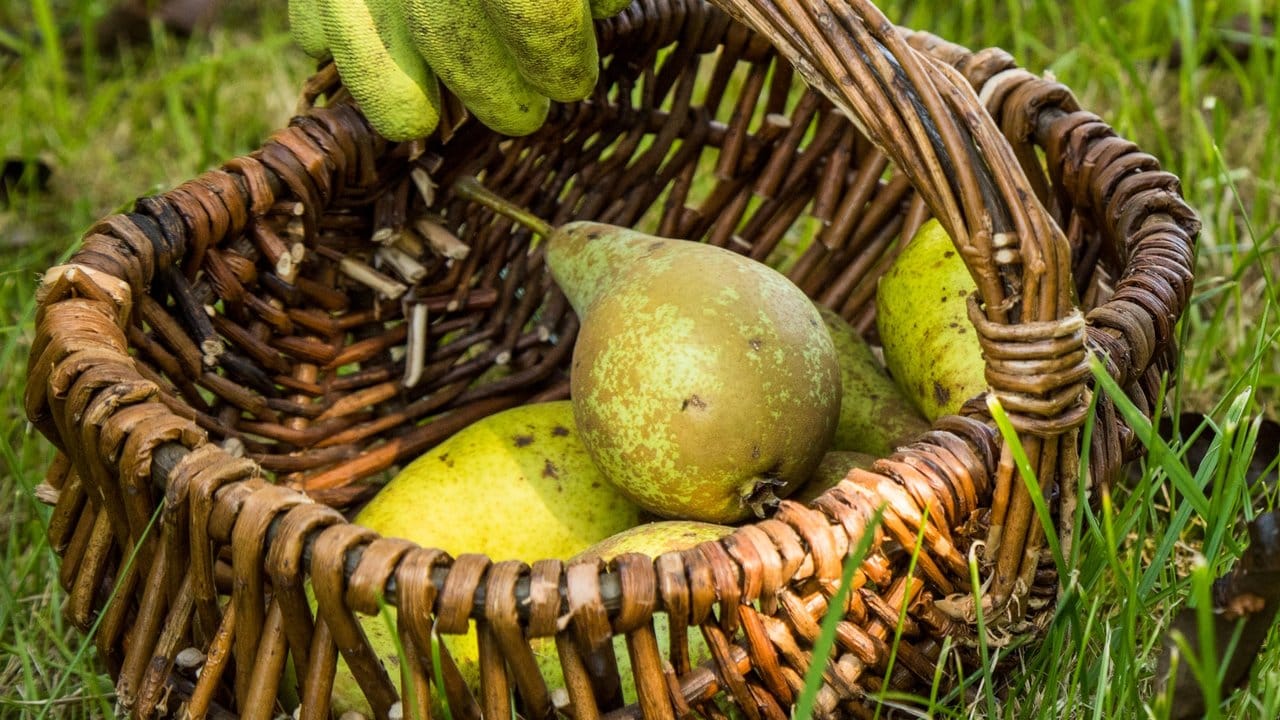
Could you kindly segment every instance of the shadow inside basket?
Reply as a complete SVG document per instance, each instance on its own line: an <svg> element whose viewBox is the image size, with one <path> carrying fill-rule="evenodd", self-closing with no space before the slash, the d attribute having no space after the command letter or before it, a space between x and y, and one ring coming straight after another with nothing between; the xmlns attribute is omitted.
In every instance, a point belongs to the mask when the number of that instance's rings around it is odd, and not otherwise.
<svg viewBox="0 0 1280 720"><path fill-rule="evenodd" d="M171 402L227 447L254 460L267 472L320 500L343 508L371 494L388 472L476 419L517 404L568 397L568 371L578 320L546 270L540 244L527 230L451 194L450 184L465 175L555 224L584 218L725 247L779 268L817 302L837 310L864 333L874 334L875 281L927 213L913 189L828 101L803 85L766 46L753 55L665 49L656 69L635 77L642 64L614 55L597 95L583 103L557 107L544 129L526 138L501 138L470 120L442 138L373 157L373 147L349 159L323 193L297 157L280 196L242 232L193 248L183 265L166 272L138 304L128 332L138 364L165 387ZM341 120L322 108L294 128L339 127ZM257 153L265 160L288 149L280 145Z"/></svg>

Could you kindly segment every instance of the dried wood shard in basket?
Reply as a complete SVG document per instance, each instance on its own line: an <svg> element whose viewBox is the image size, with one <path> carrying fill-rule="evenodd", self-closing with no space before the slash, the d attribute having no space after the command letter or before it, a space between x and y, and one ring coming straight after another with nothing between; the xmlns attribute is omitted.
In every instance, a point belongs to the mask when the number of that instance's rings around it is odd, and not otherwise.
<svg viewBox="0 0 1280 720"><path fill-rule="evenodd" d="M980 399L807 507L786 501L773 518L745 526L724 540L656 559L625 557L607 567L517 563L408 546L348 525L340 511L369 496L383 475L478 418L521 403L564 397L577 319L549 278L527 232L447 191L456 178L469 175L554 224L585 218L713 243L765 261L782 257L803 227L817 234L788 272L804 291L869 334L874 326L874 283L912 232L934 214L946 224L980 283L973 318L982 335L993 394L1010 413L1047 496L1057 492L1069 517L1087 387L1083 354L1093 351L1135 403L1149 414L1174 353L1172 325L1188 301L1196 217L1180 200L1176 178L1077 104L1066 88L1019 70L1001 50L973 53L927 34L895 30L867 3L724 1L647 0L598 25L604 72L589 101L555 107L546 127L528 138L498 138L451 104L439 132L421 143L386 144L343 99L330 66L308 84L307 97L330 96L330 107L306 110L254 152L93 226L73 259L45 274L29 361L26 413L61 452L46 479L68 619L85 630L99 620L95 642L126 709L150 717L163 696L193 713L270 717L282 691L297 692L309 714L326 711L338 654L345 656L376 715L385 716L411 686L421 712L441 693L465 717L564 712L580 718L717 714L714 699L730 700L748 717L785 717L796 697L846 553L869 531L874 538L846 607L817 710L859 716L880 687L928 688L946 636L971 665L967 552L990 533L991 615L1004 632L1033 632L1050 611L1056 582L1027 493ZM1088 481L1105 483L1137 449L1110 400L1098 397ZM377 612L379 596L399 607L407 686L374 661L354 617ZM433 632L462 633L470 618L477 623L482 687L467 688L446 650L438 687L430 653ZM530 638L554 637L566 684L558 693L531 670ZM624 637L640 693L637 705L622 707L609 640ZM714 658L699 668L689 663L687 632L700 633ZM673 647L656 643L652 614L668 615ZM284 688L286 657L297 669L297 687ZM320 605L313 616L303 590L313 582ZM895 671L884 678L891 642L897 649ZM883 502L885 524L866 527Z"/></svg>

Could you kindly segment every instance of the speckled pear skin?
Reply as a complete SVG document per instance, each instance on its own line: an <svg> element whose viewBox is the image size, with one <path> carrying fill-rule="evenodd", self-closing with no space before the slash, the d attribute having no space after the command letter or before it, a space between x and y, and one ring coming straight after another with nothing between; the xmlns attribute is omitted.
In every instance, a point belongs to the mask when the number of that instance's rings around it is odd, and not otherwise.
<svg viewBox="0 0 1280 720"><path fill-rule="evenodd" d="M879 457L887 456L897 448L930 429L930 425L879 363L866 341L838 313L821 306L820 312L833 340L839 359L842 381L842 397L840 417L831 450L866 453Z"/></svg>
<svg viewBox="0 0 1280 720"><path fill-rule="evenodd" d="M672 242L666 239L611 225L588 221L577 221L557 227L547 244L546 261L557 284L580 317L586 315L586 309L620 272L628 270L632 264L649 252L654 240Z"/></svg>
<svg viewBox="0 0 1280 720"><path fill-rule="evenodd" d="M410 463L359 512L354 521L386 536L402 538L454 554L483 552L495 560L517 559L531 563L542 558L568 558L601 539L640 523L639 509L610 485L596 468L581 441L568 400L520 406L477 421Z"/></svg>
<svg viewBox="0 0 1280 720"><path fill-rule="evenodd" d="M812 502L828 490L836 486L854 469L869 469L878 458L863 452L834 450L825 454L810 480L806 483L793 495L792 499L806 503Z"/></svg>
<svg viewBox="0 0 1280 720"><path fill-rule="evenodd" d="M967 298L977 287L947 233L935 219L921 227L879 281L877 292L877 327L884 351L886 365L897 383L928 420L932 421L944 415L956 413L965 402L986 390L985 363L975 329L968 317Z"/></svg>
<svg viewBox="0 0 1280 720"><path fill-rule="evenodd" d="M590 231L554 233L549 242L547 260L554 278L581 309L582 325L574 352L571 381L574 415L585 446L605 476L641 507L663 517L729 523L757 514L808 477L831 442L840 410L840 368L831 339L813 303L785 277L764 265L722 248L597 226Z"/></svg>

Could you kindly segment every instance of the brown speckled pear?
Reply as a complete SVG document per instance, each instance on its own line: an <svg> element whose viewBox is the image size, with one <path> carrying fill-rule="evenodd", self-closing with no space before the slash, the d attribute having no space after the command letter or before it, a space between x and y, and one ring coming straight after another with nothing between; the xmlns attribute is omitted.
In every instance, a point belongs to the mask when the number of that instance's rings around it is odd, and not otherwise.
<svg viewBox="0 0 1280 720"><path fill-rule="evenodd" d="M830 445L839 416L841 388L839 363L832 340L814 304L791 281L767 266L725 249L689 241L662 238L602 223L577 222L556 228L485 190L474 178L461 178L453 184L455 193L512 218L545 238L547 267L583 321L574 352L570 383L576 422L585 446L604 475L641 507L662 517L725 523L759 514L806 479Z"/></svg>
<svg viewBox="0 0 1280 720"><path fill-rule="evenodd" d="M820 311L830 333L839 358L842 380L842 397L840 417L832 446L833 450L866 453L879 457L887 456L897 448L929 430L930 425L876 359L870 347L854 328L834 311L820 306Z"/></svg>
<svg viewBox="0 0 1280 720"><path fill-rule="evenodd" d="M809 475L831 442L840 410L840 370L833 343L814 305L793 283L767 266L721 248L598 225L551 235L547 260L553 276L570 297L579 297L583 316L571 373L571 394L582 440L604 474L636 503L660 516L725 523L762 513L777 497L784 497ZM600 262L611 255L627 262ZM609 252L594 246L613 245Z"/></svg>
<svg viewBox="0 0 1280 720"><path fill-rule="evenodd" d="M619 227L595 222L580 221L566 224L553 230L546 249L546 261L557 284L579 316L584 316L589 306L620 272L626 271L633 263L644 258L651 250L652 241L667 242L671 241ZM605 243L596 241L607 237Z"/></svg>
<svg viewBox="0 0 1280 720"><path fill-rule="evenodd" d="M879 282L877 294L877 327L884 350L886 365L897 383L929 420L957 412L965 402L986 390L985 364L975 330L968 317L967 296L976 290L976 285L947 233L935 219L920 228Z"/></svg>

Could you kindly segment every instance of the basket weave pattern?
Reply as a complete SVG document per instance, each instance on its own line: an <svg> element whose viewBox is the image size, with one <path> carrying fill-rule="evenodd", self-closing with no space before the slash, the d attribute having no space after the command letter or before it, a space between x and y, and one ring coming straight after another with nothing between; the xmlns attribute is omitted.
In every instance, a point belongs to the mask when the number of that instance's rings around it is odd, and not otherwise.
<svg viewBox="0 0 1280 720"><path fill-rule="evenodd" d="M424 718L436 692L464 717L533 716L569 709L575 718L721 714L711 699L727 695L747 717L787 718L846 555L868 531L875 533L845 609L818 711L864 715L896 651L889 685L912 690L932 684L943 640L972 640L968 550L986 537L987 603L1009 632L1034 632L1056 588L1040 522L981 398L807 507L794 502L723 540L655 559L626 554L609 566L448 555L348 525L341 512L377 490L373 480L479 418L527 402L565 397L577 317L551 281L527 232L448 193L454 179L469 176L554 223L591 219L724 246L760 260L776 258L799 223L818 227L816 239L788 271L803 291L871 334L876 280L912 232L933 215L946 225L979 284L971 311L986 354L991 392L1009 412L1046 493L1071 514L1080 450L1078 431L1090 407L1086 347L1148 415L1174 355L1173 325L1189 299L1196 218L1179 197L1178 180L1076 103L1067 88L1020 70L1002 50L973 53L928 34L893 29L870 5L749 1L644 0L598 28L605 71L592 99L554 108L546 127L528 138L499 138L450 104L439 131L425 142L393 145L376 136L323 71L307 92L331 97L272 136L259 150L95 225L72 260L45 273L28 373L27 415L60 452L46 480L58 492L49 537L61 556L68 618L86 630L101 615L95 641L125 706L142 718L181 701L193 716L271 717L291 658L306 718L326 715L336 659L341 652L380 718L411 695ZM1097 398L1087 480L1106 483L1138 448L1108 399ZM406 655L401 678L390 677L366 644L356 614L377 614L380 598L397 605ZM441 688L431 672L432 633L461 634L476 623L483 686L473 693L444 651ZM566 681L563 694L545 686L528 642L553 636ZM623 706L612 637L625 637L640 702ZM691 667L686 637L702 634L714 661ZM669 615L671 648L660 648L651 619L656 611ZM175 658L189 646L204 654L199 677ZM303 591L309 579L318 603L314 616ZM883 524L867 525L884 504Z"/></svg>

